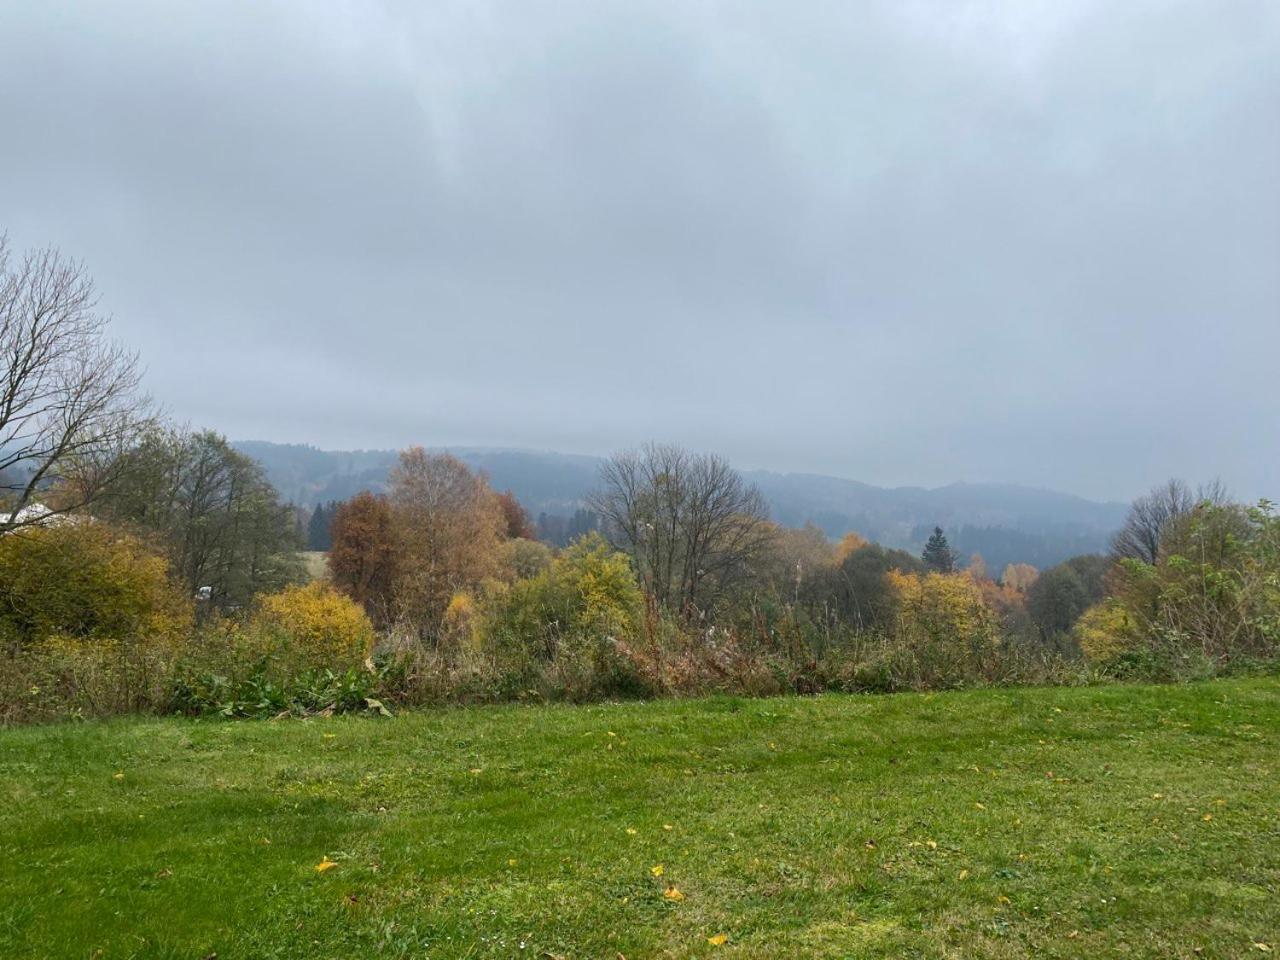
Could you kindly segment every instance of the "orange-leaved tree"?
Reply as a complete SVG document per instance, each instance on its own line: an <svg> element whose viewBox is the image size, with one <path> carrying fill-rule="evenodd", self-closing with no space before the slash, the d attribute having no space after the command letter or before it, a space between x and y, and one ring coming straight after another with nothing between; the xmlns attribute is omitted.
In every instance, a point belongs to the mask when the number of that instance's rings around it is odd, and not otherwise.
<svg viewBox="0 0 1280 960"><path fill-rule="evenodd" d="M506 536L511 539L537 540L537 532L528 513L515 495L513 491L508 490L498 495L498 504L503 514Z"/></svg>
<svg viewBox="0 0 1280 960"><path fill-rule="evenodd" d="M399 549L392 510L386 498L364 491L338 505L331 523L332 544L326 560L332 583L362 606L375 624L385 626L392 620L394 592L399 566Z"/></svg>
<svg viewBox="0 0 1280 960"><path fill-rule="evenodd" d="M506 521L497 496L482 475L472 472L461 460L449 454L428 454L421 446L402 451L398 465L391 470L389 499L397 536L400 562L395 591L397 613L425 639L436 636L449 601L456 593L474 591L487 580L502 575Z"/></svg>

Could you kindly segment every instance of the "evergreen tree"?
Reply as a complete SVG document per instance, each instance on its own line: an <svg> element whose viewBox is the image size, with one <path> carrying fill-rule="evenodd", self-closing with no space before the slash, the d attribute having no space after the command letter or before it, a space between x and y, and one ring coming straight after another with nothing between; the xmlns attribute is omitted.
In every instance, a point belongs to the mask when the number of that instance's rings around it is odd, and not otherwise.
<svg viewBox="0 0 1280 960"><path fill-rule="evenodd" d="M565 545L569 544L598 528L598 516L594 511L578 508L568 522L565 534Z"/></svg>
<svg viewBox="0 0 1280 960"><path fill-rule="evenodd" d="M323 503L317 504L316 508L310 519L307 540L308 549L314 551L328 551L332 545L331 525L337 506L336 502L331 501L328 505Z"/></svg>
<svg viewBox="0 0 1280 960"><path fill-rule="evenodd" d="M954 573L956 562L956 557L940 527L935 527L933 532L926 544L921 558L927 569L933 572L944 573Z"/></svg>

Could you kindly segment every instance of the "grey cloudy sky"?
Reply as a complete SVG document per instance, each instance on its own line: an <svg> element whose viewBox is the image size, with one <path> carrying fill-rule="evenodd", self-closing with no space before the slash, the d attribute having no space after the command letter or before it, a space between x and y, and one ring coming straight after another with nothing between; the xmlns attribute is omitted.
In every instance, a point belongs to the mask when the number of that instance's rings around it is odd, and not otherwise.
<svg viewBox="0 0 1280 960"><path fill-rule="evenodd" d="M1004 479L1120 500L1172 473L1194 480L1219 475L1241 496L1280 495L1280 9L1275 0L750 3L542 0L508 2L0 0L0 225L18 248L53 243L88 263L121 337L142 349L152 392L178 417L240 437L312 443L326 447L488 443L598 453L657 437L717 451L745 467L824 472L887 485Z"/></svg>

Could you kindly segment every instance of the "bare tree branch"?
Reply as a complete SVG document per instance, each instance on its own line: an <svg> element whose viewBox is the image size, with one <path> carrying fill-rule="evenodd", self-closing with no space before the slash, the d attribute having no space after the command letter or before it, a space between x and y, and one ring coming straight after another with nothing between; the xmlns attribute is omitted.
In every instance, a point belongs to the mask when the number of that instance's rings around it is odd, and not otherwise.
<svg viewBox="0 0 1280 960"><path fill-rule="evenodd" d="M641 450L615 455L601 470L602 489L592 497L592 507L602 517L604 528L615 543L630 554L644 587L660 604L688 615L706 610L736 584L744 581L771 536L764 498L722 459L712 455L694 455L676 446L651 444Z"/></svg>
<svg viewBox="0 0 1280 960"><path fill-rule="evenodd" d="M1172 479L1133 501L1124 525L1112 539L1112 556L1116 559L1135 559L1153 565L1159 560L1164 539L1174 524L1204 502L1219 506L1229 502L1229 496L1224 486L1217 480L1201 486L1194 493L1182 480Z"/></svg>
<svg viewBox="0 0 1280 960"><path fill-rule="evenodd" d="M29 252L12 265L6 237L0 236L0 358L4 372L0 379L0 533L47 520L47 516L81 509L96 500L112 481L125 452L151 417L151 402L139 392L140 372L137 356L107 338L108 319L95 311L96 299L93 284L83 266L50 249ZM24 511L39 497L46 500L47 512Z"/></svg>

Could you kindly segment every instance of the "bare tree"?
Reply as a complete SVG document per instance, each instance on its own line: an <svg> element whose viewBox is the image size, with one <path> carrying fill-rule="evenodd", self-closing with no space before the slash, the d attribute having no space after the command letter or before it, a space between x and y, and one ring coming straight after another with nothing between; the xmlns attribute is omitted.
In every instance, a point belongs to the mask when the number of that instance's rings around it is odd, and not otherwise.
<svg viewBox="0 0 1280 960"><path fill-rule="evenodd" d="M687 614L710 607L719 594L745 579L751 568L770 543L771 535L764 498L719 456L692 454L676 446L649 444L642 449L613 456L601 469L602 488L591 500L612 540L632 556L643 584L660 604Z"/></svg>
<svg viewBox="0 0 1280 960"><path fill-rule="evenodd" d="M1114 559L1135 559L1153 565L1158 561L1162 544L1167 534L1177 522L1203 503L1223 505L1230 500L1224 486L1218 481L1203 485L1194 492L1181 480L1170 479L1133 502L1123 527L1113 536L1111 552Z"/></svg>
<svg viewBox="0 0 1280 960"><path fill-rule="evenodd" d="M94 285L81 264L66 260L54 249L29 252L11 265L6 237L0 236L0 356L4 365L0 391L0 533L43 521L48 515L79 509L94 501L109 484L120 462L120 454L129 447L149 412L149 401L138 393L140 374L137 357L106 337L107 318L96 312ZM39 496L50 496L46 512L25 509Z"/></svg>

